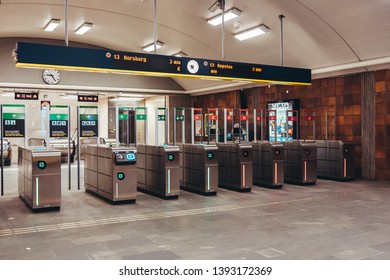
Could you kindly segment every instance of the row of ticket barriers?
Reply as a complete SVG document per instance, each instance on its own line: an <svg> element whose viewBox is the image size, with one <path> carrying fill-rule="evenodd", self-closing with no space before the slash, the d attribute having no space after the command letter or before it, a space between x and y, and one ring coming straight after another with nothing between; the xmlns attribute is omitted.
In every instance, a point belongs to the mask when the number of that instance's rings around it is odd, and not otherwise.
<svg viewBox="0 0 390 280"><path fill-rule="evenodd" d="M264 141L249 143L220 143L165 145L158 146L148 145L138 145L134 147L113 148L102 145L87 145L84 157L84 180L85 190L113 203L136 202L137 190L167 199L174 199L179 197L181 189L204 195L216 195L220 187L242 192L249 192L254 185L272 188L282 188L284 183L303 185L315 185L318 178L346 181L355 178L355 144L332 140L309 141L270 142ZM19 147L18 160L18 182L19 195L32 210L40 209L60 208L61 200L61 151L50 147L34 146L30 147Z"/></svg>

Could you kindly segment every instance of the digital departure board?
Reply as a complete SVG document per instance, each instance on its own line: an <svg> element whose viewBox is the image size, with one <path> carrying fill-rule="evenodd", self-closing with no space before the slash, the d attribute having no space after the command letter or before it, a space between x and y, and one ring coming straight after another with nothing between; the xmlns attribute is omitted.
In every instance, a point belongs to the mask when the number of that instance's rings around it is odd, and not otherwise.
<svg viewBox="0 0 390 280"><path fill-rule="evenodd" d="M311 70L307 69L236 62L222 61L218 60L168 56L107 50L50 45L19 42L17 48L16 67L23 67L54 68L60 69L71 70L92 71L135 74L146 75L152 75L175 77L185 77L214 78L228 80L236 80L258 82L271 82L287 84L304 85L311 85Z"/></svg>

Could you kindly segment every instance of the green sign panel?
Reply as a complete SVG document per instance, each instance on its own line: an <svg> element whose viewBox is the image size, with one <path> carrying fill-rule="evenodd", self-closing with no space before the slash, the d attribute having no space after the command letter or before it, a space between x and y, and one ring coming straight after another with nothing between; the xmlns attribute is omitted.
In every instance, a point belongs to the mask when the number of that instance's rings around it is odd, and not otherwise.
<svg viewBox="0 0 390 280"><path fill-rule="evenodd" d="M24 137L25 133L25 114L23 113L3 113L3 136L6 137Z"/></svg>
<svg viewBox="0 0 390 280"><path fill-rule="evenodd" d="M128 115L126 114L120 114L119 113L118 118L120 121L123 120L128 120Z"/></svg>
<svg viewBox="0 0 390 280"><path fill-rule="evenodd" d="M50 114L50 137L68 137L68 114Z"/></svg>
<svg viewBox="0 0 390 280"><path fill-rule="evenodd" d="M212 152L208 152L207 155L208 158L211 159L214 157L214 156Z"/></svg>
<svg viewBox="0 0 390 280"><path fill-rule="evenodd" d="M23 113L3 113L3 119L23 119L25 118L25 114Z"/></svg>
<svg viewBox="0 0 390 280"><path fill-rule="evenodd" d="M185 118L184 115L176 115L176 121L184 121Z"/></svg>
<svg viewBox="0 0 390 280"><path fill-rule="evenodd" d="M47 163L44 161L38 161L37 165L39 169L43 169L42 170L46 168L47 167Z"/></svg>
<svg viewBox="0 0 390 280"><path fill-rule="evenodd" d="M164 115L158 115L158 121L165 121L166 120L166 116Z"/></svg>
<svg viewBox="0 0 390 280"><path fill-rule="evenodd" d="M125 174L122 172L118 172L117 175L118 180L124 180L125 178Z"/></svg>
<svg viewBox="0 0 390 280"><path fill-rule="evenodd" d="M175 157L174 154L168 154L168 160L170 161L174 161Z"/></svg>
<svg viewBox="0 0 390 280"><path fill-rule="evenodd" d="M50 114L50 120L52 120L61 121L68 120L68 114Z"/></svg>
<svg viewBox="0 0 390 280"><path fill-rule="evenodd" d="M147 119L147 115L145 114L137 114L136 116L136 120L146 120Z"/></svg>
<svg viewBox="0 0 390 280"><path fill-rule="evenodd" d="M98 135L98 115L96 114L80 114L80 131L81 137L97 137Z"/></svg>

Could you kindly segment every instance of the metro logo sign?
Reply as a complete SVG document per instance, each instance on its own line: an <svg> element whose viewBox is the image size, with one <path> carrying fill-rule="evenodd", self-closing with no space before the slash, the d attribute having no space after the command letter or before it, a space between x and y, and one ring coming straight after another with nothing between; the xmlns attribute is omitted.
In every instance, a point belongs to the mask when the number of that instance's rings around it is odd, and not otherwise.
<svg viewBox="0 0 390 280"><path fill-rule="evenodd" d="M227 115L227 120L233 120L233 115Z"/></svg>
<svg viewBox="0 0 390 280"><path fill-rule="evenodd" d="M201 114L195 114L194 116L194 120L201 120Z"/></svg>
<svg viewBox="0 0 390 280"><path fill-rule="evenodd" d="M241 115L240 119L242 120L240 121L247 121L249 118L249 116L245 115Z"/></svg>
<svg viewBox="0 0 390 280"><path fill-rule="evenodd" d="M214 121L218 120L218 116L216 115L210 115L209 119L210 117L210 120Z"/></svg>

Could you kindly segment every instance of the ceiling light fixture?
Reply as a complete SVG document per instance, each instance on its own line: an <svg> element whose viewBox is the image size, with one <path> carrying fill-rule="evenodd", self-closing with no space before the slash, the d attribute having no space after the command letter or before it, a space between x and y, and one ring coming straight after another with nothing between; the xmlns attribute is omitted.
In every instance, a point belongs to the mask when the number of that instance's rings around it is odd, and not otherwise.
<svg viewBox="0 0 390 280"><path fill-rule="evenodd" d="M86 22L84 23L75 30L74 32L79 35L82 35L89 31L93 26L93 24L88 22Z"/></svg>
<svg viewBox="0 0 390 280"><path fill-rule="evenodd" d="M189 56L185 53L183 52L179 52L175 54L172 56L179 57L185 57Z"/></svg>
<svg viewBox="0 0 390 280"><path fill-rule="evenodd" d="M151 44L144 47L143 48L144 51L146 52L150 52L154 51L154 43ZM160 41L157 41L156 44L156 50L164 46L164 43Z"/></svg>
<svg viewBox="0 0 390 280"><path fill-rule="evenodd" d="M78 98L78 96L73 94L67 94L67 93L63 95L60 95L61 98L64 99L77 100Z"/></svg>
<svg viewBox="0 0 390 280"><path fill-rule="evenodd" d="M55 30L59 25L61 21L59 20L61 19L51 19L44 28L44 31L49 32L51 32Z"/></svg>
<svg viewBox="0 0 390 280"><path fill-rule="evenodd" d="M256 27L242 32L238 33L234 35L237 39L241 41L258 36L269 32L270 29L266 26L262 24L262 25Z"/></svg>
<svg viewBox="0 0 390 280"><path fill-rule="evenodd" d="M241 15L242 11L236 8L233 8L228 11L224 13L224 22L226 22L237 17ZM207 20L208 23L214 26L216 26L222 23L222 14L221 14Z"/></svg>

